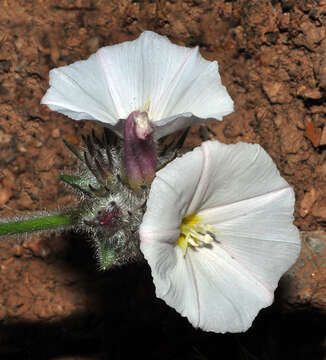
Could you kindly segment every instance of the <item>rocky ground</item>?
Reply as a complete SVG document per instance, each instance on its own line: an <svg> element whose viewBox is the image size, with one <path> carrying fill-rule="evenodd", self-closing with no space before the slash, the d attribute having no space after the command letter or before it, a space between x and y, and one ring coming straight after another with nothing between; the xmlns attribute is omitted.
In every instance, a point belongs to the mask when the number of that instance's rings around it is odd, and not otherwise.
<svg viewBox="0 0 326 360"><path fill-rule="evenodd" d="M99 133L99 127L88 122L77 122L50 111L39 103L47 88L49 69L86 58L100 47L134 39L144 30L153 30L182 45L197 46L208 60L218 60L223 81L235 103L235 112L221 122L210 125L216 139L228 143L243 141L260 143L273 158L281 173L296 191L295 223L303 233L302 254L298 262L282 280L274 305L260 314L251 330L241 335L224 335L208 334L191 328L186 321L155 297L149 270L146 265L132 265L105 273L99 272L88 240L72 233L40 235L0 242L0 359L125 359L138 354L145 359L308 359L323 359L326 337L326 160L326 0L172 0L168 1L86 0L0 0L0 217L22 215L36 210L53 209L73 204L75 197L58 181L58 175L67 169L73 169L76 163L62 143L63 138L79 146L81 136L93 128ZM199 144L198 128L193 128L186 146Z"/></svg>

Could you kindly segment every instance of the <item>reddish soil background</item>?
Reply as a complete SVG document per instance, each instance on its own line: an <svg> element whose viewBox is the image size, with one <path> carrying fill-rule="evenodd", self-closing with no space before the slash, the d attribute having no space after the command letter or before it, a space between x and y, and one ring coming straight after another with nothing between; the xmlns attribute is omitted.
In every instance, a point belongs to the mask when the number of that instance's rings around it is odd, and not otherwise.
<svg viewBox="0 0 326 360"><path fill-rule="evenodd" d="M77 122L55 113L40 105L40 100L48 87L49 69L86 58L100 47L134 39L144 30L152 30L167 36L175 43L188 46L200 46L201 53L209 60L218 60L223 81L235 103L235 112L220 122L209 125L218 140L228 143L243 141L260 143L273 158L281 173L294 188L296 193L295 223L301 231L319 230L323 245L326 219L326 1L322 0L183 0L158 1L96 0L0 0L0 217L9 217L40 210L61 208L72 204L77 200L58 180L58 175L66 170L72 170L76 163L62 143L64 138L78 145L82 134L93 128L99 133L99 127L88 122ZM326 271L322 277L309 268L306 278L317 276L319 281L308 285L313 292L317 283L323 291L315 303L311 297L298 299L298 293L282 296L282 288L273 306L261 312L253 326L245 335L219 335L194 330L186 321L155 297L149 269L146 265L132 265L102 273L98 271L92 248L88 240L75 233L53 234L9 239L0 243L0 359L125 359L138 356L151 359L322 359L326 343L325 295ZM198 128L194 128L187 142L188 146L200 143ZM326 268L325 257L319 252L318 265ZM303 266L314 264L315 257L308 256ZM299 291L301 286L297 282L293 291Z"/></svg>

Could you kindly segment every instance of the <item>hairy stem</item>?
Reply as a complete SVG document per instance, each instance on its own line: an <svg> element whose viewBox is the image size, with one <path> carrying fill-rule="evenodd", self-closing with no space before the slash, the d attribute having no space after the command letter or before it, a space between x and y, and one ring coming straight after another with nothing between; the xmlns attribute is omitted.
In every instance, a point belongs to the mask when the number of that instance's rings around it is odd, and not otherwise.
<svg viewBox="0 0 326 360"><path fill-rule="evenodd" d="M50 215L38 218L34 218L21 220L4 223L0 223L0 236L10 235L14 234L23 233L29 233L29 232L46 230L58 228L67 227L74 225L77 221L76 215L71 213L63 214Z"/></svg>

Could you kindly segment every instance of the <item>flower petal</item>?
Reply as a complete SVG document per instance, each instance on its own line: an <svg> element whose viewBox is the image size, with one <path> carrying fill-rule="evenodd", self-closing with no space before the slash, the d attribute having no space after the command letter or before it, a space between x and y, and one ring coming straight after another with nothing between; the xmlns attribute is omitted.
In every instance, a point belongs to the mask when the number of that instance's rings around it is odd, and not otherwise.
<svg viewBox="0 0 326 360"><path fill-rule="evenodd" d="M215 244L195 249L189 248L185 257L182 249L172 243L172 234L171 241L157 243L142 241L141 249L151 268L153 279L156 289L156 295L188 319L194 327L199 327L204 330L221 333L246 331L251 325L259 310L270 305L273 300L273 293L267 290L263 285L244 269L226 252Z"/></svg>
<svg viewBox="0 0 326 360"><path fill-rule="evenodd" d="M246 331L251 325L259 310L272 304L273 300L273 293L267 289L234 259L214 242L211 246L203 247L194 250L190 248L189 255L186 260L192 268L193 277L196 283L198 307L197 316L197 324L193 323L193 325L207 331L222 332L239 332ZM187 313L183 314L188 317Z"/></svg>
<svg viewBox="0 0 326 360"><path fill-rule="evenodd" d="M289 187L288 183L282 178L276 166L271 158L260 145L256 144L241 143L227 145L216 141L206 141L200 146L203 153L204 163L203 172L192 202L189 207L188 213L191 213L201 208L206 209L234 203L247 199L254 198L278 190Z"/></svg>
<svg viewBox="0 0 326 360"><path fill-rule="evenodd" d="M76 120L94 120L106 124L115 125L118 120L118 116L112 96L107 85L103 71L98 61L97 55L95 54L85 61L78 61L70 65L57 68L50 71L50 87L41 101L41 103L47 105L51 110L59 112Z"/></svg>
<svg viewBox="0 0 326 360"><path fill-rule="evenodd" d="M138 39L111 46L104 47L100 49L86 61L79 61L73 64L55 69L50 72L50 88L43 98L42 103L48 105L51 109L62 113L77 120L88 119L99 121L105 125L114 126L116 131L121 133L121 129L116 126L119 119L126 119L131 112L138 110L148 110L151 120L156 124L157 130L156 138L160 137L189 125L188 122L193 123L204 121L208 119L219 119L233 111L233 102L221 82L217 62L211 62L202 58L197 48L187 48L173 44L165 37L146 30Z"/></svg>
<svg viewBox="0 0 326 360"><path fill-rule="evenodd" d="M154 139L158 139L165 136L184 128L189 127L196 124L205 122L209 121L213 121L217 119L222 120L222 115L215 118L211 117L203 118L198 117L189 112L190 113L184 113L180 114L158 121L153 124L155 129L154 133ZM229 111L224 114L227 115L232 111Z"/></svg>
<svg viewBox="0 0 326 360"><path fill-rule="evenodd" d="M197 214L204 222L214 226L217 232L218 245L234 258L245 269L246 269L268 289L273 292L277 286L280 278L290 267L294 263L298 256L300 251L300 238L298 229L293 225L294 191L289 187L272 192L256 197L227 205L201 211Z"/></svg>
<svg viewBox="0 0 326 360"><path fill-rule="evenodd" d="M172 121L179 114L190 112L198 117L207 118L219 118L233 111L233 102L221 82L217 62L211 62L202 58L197 48L189 48L173 44L165 37L146 30L137 40L103 48L99 50L99 55L106 73L108 83L118 84L114 79L124 79L112 91L120 118L125 118L134 110L142 110L149 101L149 111L151 119L160 127Z"/></svg>
<svg viewBox="0 0 326 360"><path fill-rule="evenodd" d="M151 186L151 189L147 203L147 209L140 227L140 236L144 238L148 232L152 236L156 236L153 234L159 234L160 236L166 232L169 236L172 230L178 237L180 224L187 210L188 204L194 193L202 171L203 159L201 151L198 148L186 154L181 158L176 159L158 172Z"/></svg>
<svg viewBox="0 0 326 360"><path fill-rule="evenodd" d="M188 318L193 325L198 326L198 295L195 278L194 278L188 261L184 258L181 248L175 246L174 244L161 242L155 243L141 241L141 249L151 268L156 291L156 296L162 299L170 306L174 308L180 313ZM175 239L172 234L171 239L173 242Z"/></svg>
<svg viewBox="0 0 326 360"><path fill-rule="evenodd" d="M155 96L153 100L153 119L157 129L156 137L158 138L178 130L184 127L197 123L210 120L222 120L222 117L230 114L233 110L233 102L226 89L222 84L218 69L218 65L216 61L212 62L206 60L199 54L198 47L191 49L173 45L169 45L171 52L171 56L161 59L171 68L167 69L164 81L160 86L160 90L154 92ZM177 60L183 60L179 65ZM173 67L168 63L172 62Z"/></svg>

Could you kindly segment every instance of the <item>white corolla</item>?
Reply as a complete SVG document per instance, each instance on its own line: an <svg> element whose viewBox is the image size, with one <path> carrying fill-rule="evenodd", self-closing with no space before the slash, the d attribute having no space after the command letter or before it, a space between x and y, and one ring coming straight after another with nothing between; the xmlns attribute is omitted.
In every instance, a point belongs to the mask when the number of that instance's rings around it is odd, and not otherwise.
<svg viewBox="0 0 326 360"><path fill-rule="evenodd" d="M151 187L146 210L140 229L141 249L151 268L157 296L188 318L192 325L207 331L222 332L242 332L249 328L260 309L268 306L273 302L274 292L280 278L296 260L300 250L300 239L298 229L293 225L294 193L291 187L281 176L269 155L258 145L243 143L228 145L215 141L207 141L196 149L173 161L157 173Z"/></svg>
<svg viewBox="0 0 326 360"><path fill-rule="evenodd" d="M47 105L52 110L59 112L76 120L94 120L105 126L113 128L118 134L123 135L123 120L135 111L146 112L149 120L154 128L154 137L158 138L195 123L210 120L219 120L233 111L233 102L226 89L222 84L216 61L207 61L200 54L198 48L189 48L173 44L165 37L149 31L144 31L138 39L111 46L107 46L100 49L86 60L76 62L70 65L57 68L50 71L50 87L40 103Z"/></svg>

